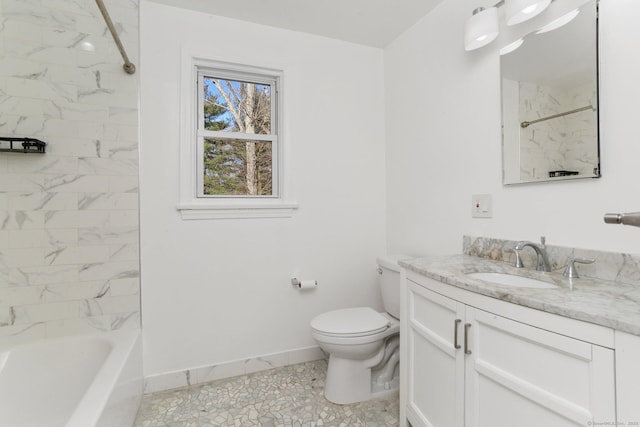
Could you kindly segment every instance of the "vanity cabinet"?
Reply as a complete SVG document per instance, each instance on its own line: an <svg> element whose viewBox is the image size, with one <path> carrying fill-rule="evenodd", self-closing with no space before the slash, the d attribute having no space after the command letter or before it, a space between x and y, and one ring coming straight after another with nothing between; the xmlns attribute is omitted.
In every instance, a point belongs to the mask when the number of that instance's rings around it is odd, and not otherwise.
<svg viewBox="0 0 640 427"><path fill-rule="evenodd" d="M616 370L616 393L617 425L622 426L640 426L640 407L639 403L640 395L640 336L619 331L615 331L615 338Z"/></svg>
<svg viewBox="0 0 640 427"><path fill-rule="evenodd" d="M612 348L613 337L603 328L478 295L417 275L407 281L403 293L405 301L403 353L406 373L401 402L407 419L413 427L426 426L432 427L585 426L599 422L613 422L616 418L614 352ZM552 327L558 319L564 319L559 326L560 331L554 331ZM591 333L596 343L586 340ZM576 330L577 338L566 333Z"/></svg>

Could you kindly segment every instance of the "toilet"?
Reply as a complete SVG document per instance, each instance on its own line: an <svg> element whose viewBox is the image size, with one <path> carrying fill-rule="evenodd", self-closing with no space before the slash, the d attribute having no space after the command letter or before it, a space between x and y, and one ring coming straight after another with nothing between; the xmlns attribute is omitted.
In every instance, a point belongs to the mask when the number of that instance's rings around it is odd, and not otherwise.
<svg viewBox="0 0 640 427"><path fill-rule="evenodd" d="M412 257L398 255L377 258L379 281L385 312L380 313L369 307L360 307L336 310L321 314L312 319L310 323L312 336L329 356L325 386L325 396L329 401L339 404L348 404L385 396L397 392L399 384L398 365L399 361L400 299L400 269L398 261Z"/></svg>

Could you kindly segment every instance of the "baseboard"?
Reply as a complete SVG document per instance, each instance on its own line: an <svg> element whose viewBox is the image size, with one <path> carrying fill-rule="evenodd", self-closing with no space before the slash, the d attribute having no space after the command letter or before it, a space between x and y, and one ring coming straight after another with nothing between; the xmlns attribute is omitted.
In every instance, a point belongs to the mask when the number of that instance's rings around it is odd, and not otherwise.
<svg viewBox="0 0 640 427"><path fill-rule="evenodd" d="M154 375L145 378L145 384L144 393L150 393L184 387L236 376L243 375L279 367L297 364L326 358L326 354L317 346L313 346L288 351L206 366Z"/></svg>

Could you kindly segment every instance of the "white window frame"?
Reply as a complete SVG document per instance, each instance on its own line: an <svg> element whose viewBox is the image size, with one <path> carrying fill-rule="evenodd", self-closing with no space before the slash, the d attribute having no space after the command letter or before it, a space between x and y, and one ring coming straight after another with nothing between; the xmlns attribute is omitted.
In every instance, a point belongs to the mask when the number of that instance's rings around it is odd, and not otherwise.
<svg viewBox="0 0 640 427"><path fill-rule="evenodd" d="M279 146L278 135L279 131L278 112L279 84L280 80L278 76L234 71L223 69L204 67L197 67L197 84L196 89L198 97L196 146L198 162L197 167L196 189L198 198L226 198L230 199L243 198L263 199L268 198L278 198L280 193L279 176ZM270 142L272 158L272 184L271 195L204 195L204 162L199 160L204 157L204 142L206 138L233 139ZM204 125L204 94L202 90L205 77L211 77L234 81L239 81L270 86L271 93L271 115L272 121L270 134L248 134L236 132L205 130Z"/></svg>
<svg viewBox="0 0 640 427"><path fill-rule="evenodd" d="M284 72L272 69L214 61L187 51L183 49L182 62L181 94L180 179L180 198L177 208L183 219L266 218L291 217L298 207L296 203L284 197L289 196L285 170L287 159L282 133L284 115L282 82ZM212 75L211 70L218 77L262 83L273 82L272 91L276 90L277 101L271 104L275 111L276 123L272 123L272 135L246 135L247 139L272 141L272 166L273 180L272 195L264 196L231 196L225 195L207 196L203 194L203 173L204 137L215 131L203 131L202 114L199 107L203 96L199 88L202 74ZM242 133L232 134L226 133L224 137L243 137Z"/></svg>

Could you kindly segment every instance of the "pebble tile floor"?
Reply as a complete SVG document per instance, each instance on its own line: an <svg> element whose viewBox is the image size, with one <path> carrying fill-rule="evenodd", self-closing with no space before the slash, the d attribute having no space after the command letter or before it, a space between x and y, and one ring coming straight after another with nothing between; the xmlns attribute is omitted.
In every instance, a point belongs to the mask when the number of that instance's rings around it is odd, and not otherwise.
<svg viewBox="0 0 640 427"><path fill-rule="evenodd" d="M343 427L397 427L399 423L399 403L397 394L385 399L378 399L350 405L336 405L326 400L323 395L325 374L327 365L325 359L221 380L180 389L150 394L144 396L134 427L225 427L229 426L296 427L336 426Z"/></svg>

